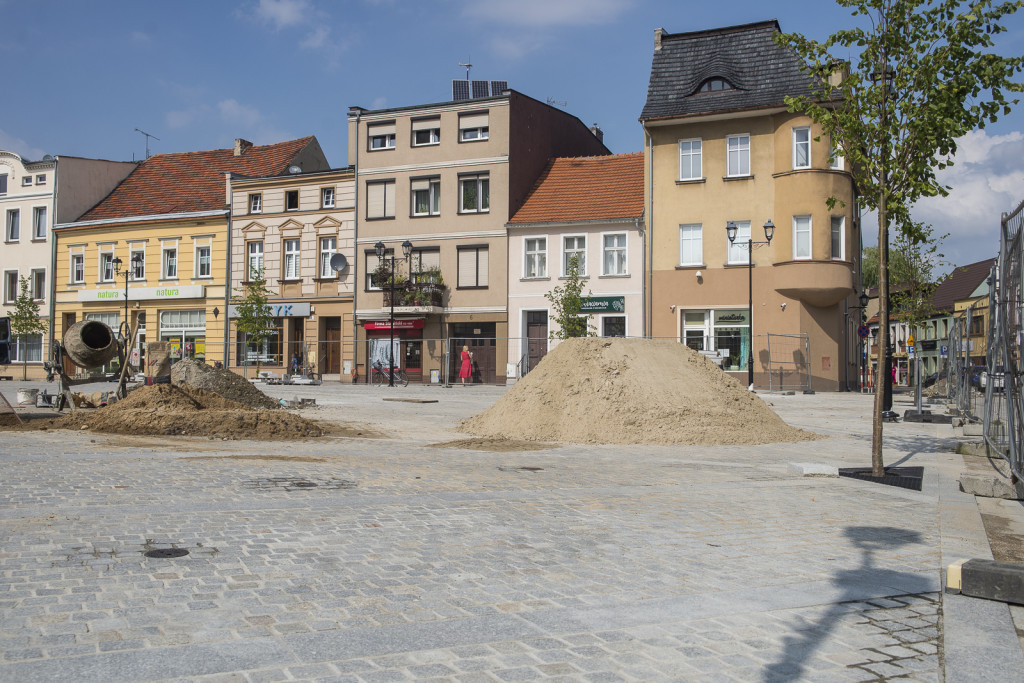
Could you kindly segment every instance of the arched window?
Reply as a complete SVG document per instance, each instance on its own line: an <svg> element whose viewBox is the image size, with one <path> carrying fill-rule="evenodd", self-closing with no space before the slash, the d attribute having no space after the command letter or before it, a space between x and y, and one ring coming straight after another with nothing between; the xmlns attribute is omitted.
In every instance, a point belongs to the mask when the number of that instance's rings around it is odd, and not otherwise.
<svg viewBox="0 0 1024 683"><path fill-rule="evenodd" d="M734 89L732 85L729 82L722 78L709 78L703 82L698 91L699 92L714 92Z"/></svg>

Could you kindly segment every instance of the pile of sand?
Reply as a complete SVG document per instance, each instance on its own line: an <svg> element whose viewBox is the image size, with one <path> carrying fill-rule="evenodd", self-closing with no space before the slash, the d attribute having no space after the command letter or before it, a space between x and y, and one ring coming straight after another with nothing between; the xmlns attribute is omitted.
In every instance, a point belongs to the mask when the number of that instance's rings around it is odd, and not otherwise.
<svg viewBox="0 0 1024 683"><path fill-rule="evenodd" d="M88 429L100 432L133 435L181 435L222 438L269 439L284 439L318 437L324 435L324 430L314 422L292 413L255 409L224 396L185 383L178 385L156 385L141 387L133 391L123 400L100 409L76 411L54 421L49 427L67 429Z"/></svg>
<svg viewBox="0 0 1024 683"><path fill-rule="evenodd" d="M278 402L266 395L243 377L226 369L217 369L195 359L184 359L175 363L171 369L171 381L175 384L185 383L194 387L218 394L223 397L250 408L274 409L279 406Z"/></svg>
<svg viewBox="0 0 1024 683"><path fill-rule="evenodd" d="M561 342L531 371L489 409L458 424L459 431L499 438L582 443L715 445L722 444L756 444L810 440L818 436L786 425L756 394L751 393L700 354L677 342L641 339L581 338Z"/></svg>

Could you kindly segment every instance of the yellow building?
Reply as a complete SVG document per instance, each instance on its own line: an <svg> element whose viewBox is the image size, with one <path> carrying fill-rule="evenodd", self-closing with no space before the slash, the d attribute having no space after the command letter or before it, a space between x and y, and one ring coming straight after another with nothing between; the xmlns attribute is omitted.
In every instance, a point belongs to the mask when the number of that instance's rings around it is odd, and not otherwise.
<svg viewBox="0 0 1024 683"><path fill-rule="evenodd" d="M779 24L768 22L674 35L657 29L648 96L641 118L644 128L648 235L647 331L652 337L672 338L722 358L723 367L746 385L752 358L754 385L831 390L846 388L856 379L855 318L848 315L858 293L860 241L854 181L820 129L805 116L787 113L784 96L810 94L812 85L796 54L773 44ZM826 201L833 196L842 202L829 210Z"/></svg>
<svg viewBox="0 0 1024 683"><path fill-rule="evenodd" d="M101 320L117 330L125 319L139 331L133 353L144 372L146 343L163 340L171 344L172 359L197 358L212 364L225 361L228 342L226 326L229 296L228 261L230 174L259 175L283 174L291 165L306 170L324 170L328 165L315 138L311 137L259 147L238 139L234 148L190 153L155 155L142 163L102 201L73 222L54 226L55 260L54 338L60 339L71 324L84 319Z"/></svg>

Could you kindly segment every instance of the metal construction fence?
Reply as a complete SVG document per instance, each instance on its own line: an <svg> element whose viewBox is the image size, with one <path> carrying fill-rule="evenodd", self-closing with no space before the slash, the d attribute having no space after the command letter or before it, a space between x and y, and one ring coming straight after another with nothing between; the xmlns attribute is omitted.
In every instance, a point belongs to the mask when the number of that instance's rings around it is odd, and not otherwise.
<svg viewBox="0 0 1024 683"><path fill-rule="evenodd" d="M768 379L768 387L771 392L792 390L812 392L809 339L807 334L767 334L757 336L756 339L763 340L763 351Z"/></svg>

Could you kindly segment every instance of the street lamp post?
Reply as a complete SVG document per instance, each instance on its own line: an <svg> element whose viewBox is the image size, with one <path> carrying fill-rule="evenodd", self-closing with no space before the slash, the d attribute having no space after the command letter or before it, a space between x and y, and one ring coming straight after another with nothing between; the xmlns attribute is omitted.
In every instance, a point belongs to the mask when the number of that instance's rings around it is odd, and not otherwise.
<svg viewBox="0 0 1024 683"><path fill-rule="evenodd" d="M388 387L394 387L394 370L395 366L394 351L394 324L395 278L396 258L393 252L390 258L391 263L389 280L390 286L390 341L389 350L390 366L388 375L389 377ZM385 245L382 241L378 241L375 245L375 251L379 261L383 262L386 255L386 249ZM408 261L410 257L413 245L410 240L406 240L402 243L403 257L403 261Z"/></svg>
<svg viewBox="0 0 1024 683"><path fill-rule="evenodd" d="M845 314L846 318L846 322L844 326L845 334L849 334L849 321L850 311L857 310L865 310L871 297L865 292L863 292L858 296L859 306L848 306ZM863 378L862 370L863 354L861 351L865 340L858 335L858 343L857 347L858 351L857 365L858 369L858 389L862 388ZM849 385L848 374L844 373L844 377L845 391L849 391ZM858 317L858 329L862 323L860 316ZM848 341L845 345L848 354Z"/></svg>
<svg viewBox="0 0 1024 683"><path fill-rule="evenodd" d="M748 322L749 328L748 369L748 389L753 392L754 386L753 353L753 327L752 304L752 251L755 246L769 245L774 235L775 226L770 219L763 225L766 241L753 241L752 236L748 236L747 244L748 250ZM727 234L730 244L734 244L738 231L738 227L735 222L729 221L726 226Z"/></svg>
<svg viewBox="0 0 1024 683"><path fill-rule="evenodd" d="M125 280L125 315L123 323L123 331L122 335L127 344L129 340L131 327L129 323L128 296L128 285L130 276L142 262L142 256L140 252L134 252L130 260L130 267L125 269L123 273ZM121 267L123 262L119 257L115 257L111 262L114 268L116 277L122 274Z"/></svg>

